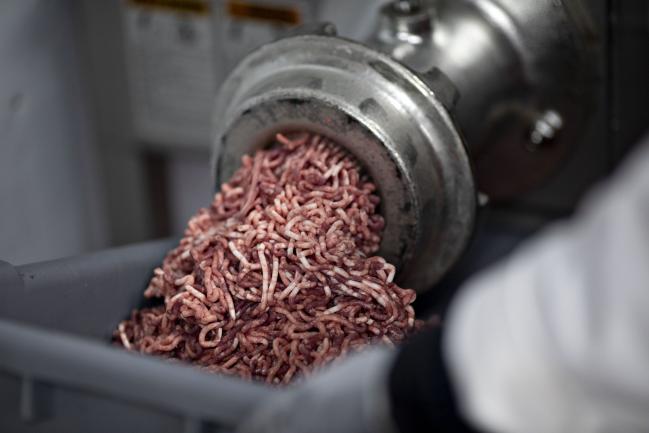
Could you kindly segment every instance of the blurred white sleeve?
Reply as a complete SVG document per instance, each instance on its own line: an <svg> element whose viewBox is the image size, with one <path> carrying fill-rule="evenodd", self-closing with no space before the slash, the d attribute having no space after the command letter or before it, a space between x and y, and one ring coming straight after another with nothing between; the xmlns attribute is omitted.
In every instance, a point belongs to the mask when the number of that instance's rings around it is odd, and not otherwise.
<svg viewBox="0 0 649 433"><path fill-rule="evenodd" d="M469 282L451 308L444 345L445 356L465 416L486 430L499 433L610 432L649 432L649 143L632 156L612 180L589 196L578 214L570 221L549 229L519 251L506 262Z"/></svg>

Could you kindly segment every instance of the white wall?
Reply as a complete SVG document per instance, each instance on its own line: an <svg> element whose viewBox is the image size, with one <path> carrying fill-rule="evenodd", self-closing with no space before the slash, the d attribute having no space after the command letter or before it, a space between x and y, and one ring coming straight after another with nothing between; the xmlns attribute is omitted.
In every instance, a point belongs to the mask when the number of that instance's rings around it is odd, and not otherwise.
<svg viewBox="0 0 649 433"><path fill-rule="evenodd" d="M18 264L75 254L105 246L107 241L106 223L102 206L100 179L95 158L93 138L79 64L74 31L73 2L66 0L1 0L0 5L0 259Z"/></svg>

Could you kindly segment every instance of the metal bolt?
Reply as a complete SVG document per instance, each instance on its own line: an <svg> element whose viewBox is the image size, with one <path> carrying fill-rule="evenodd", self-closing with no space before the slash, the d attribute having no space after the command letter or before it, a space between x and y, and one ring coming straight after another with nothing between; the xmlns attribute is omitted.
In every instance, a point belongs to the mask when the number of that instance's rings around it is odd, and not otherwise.
<svg viewBox="0 0 649 433"><path fill-rule="evenodd" d="M406 14L415 13L419 11L421 4L419 0L396 0L392 3L392 7L395 12Z"/></svg>
<svg viewBox="0 0 649 433"><path fill-rule="evenodd" d="M546 110L537 118L530 133L529 141L526 145L527 150L531 152L536 151L543 145L548 143L554 139L561 129L563 125L563 119L557 111L553 110Z"/></svg>

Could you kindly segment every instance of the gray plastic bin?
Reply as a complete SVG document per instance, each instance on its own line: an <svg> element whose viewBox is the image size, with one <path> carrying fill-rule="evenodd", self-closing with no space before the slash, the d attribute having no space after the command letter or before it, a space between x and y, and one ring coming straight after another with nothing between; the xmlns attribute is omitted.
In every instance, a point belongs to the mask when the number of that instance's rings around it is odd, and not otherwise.
<svg viewBox="0 0 649 433"><path fill-rule="evenodd" d="M231 431L254 405L280 390L228 377L205 373L187 365L132 353L110 345L111 335L116 326L134 308L144 305L143 292L155 266L160 263L165 253L176 244L177 240L164 240L109 250L79 257L16 267L0 261L0 433L11 432L190 432ZM468 276L510 253L532 231L486 222L478 232L474 241L454 270L432 291L419 297L416 308L418 316L425 316L427 311L440 312L453 292Z"/></svg>
<svg viewBox="0 0 649 433"><path fill-rule="evenodd" d="M16 267L0 261L0 432L191 432L230 431L246 414L251 407L278 390L263 385L203 372L184 364L128 352L111 345L111 335L119 321L127 317L131 310L144 304L142 293L154 268L176 241L165 240L108 250L84 256Z"/></svg>

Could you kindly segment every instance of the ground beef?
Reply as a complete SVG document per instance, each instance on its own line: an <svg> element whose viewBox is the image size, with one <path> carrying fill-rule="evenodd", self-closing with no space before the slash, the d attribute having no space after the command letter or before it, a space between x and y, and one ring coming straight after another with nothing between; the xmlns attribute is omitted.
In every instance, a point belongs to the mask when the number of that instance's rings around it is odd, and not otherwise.
<svg viewBox="0 0 649 433"><path fill-rule="evenodd" d="M274 146L242 158L242 166L216 195L210 207L202 209L192 218L178 247L169 252L144 293L145 297L164 299L164 305L134 311L130 319L119 324L114 339L128 349L188 361L210 370L273 383L286 383L346 353L377 341L392 345L401 341L417 326L412 305L416 292L394 285L395 267L374 254L378 249L384 222L376 210L379 203L374 184L363 174L356 160L343 149L322 136L303 133L286 136L278 134Z"/></svg>

